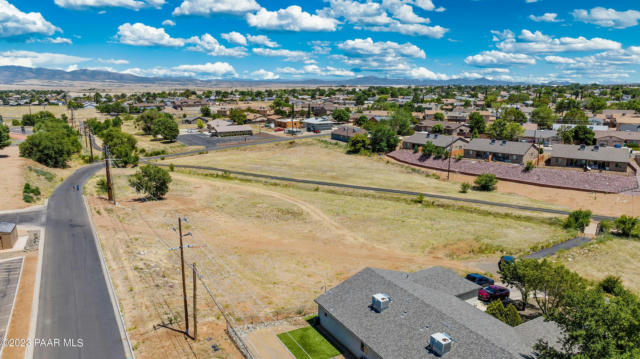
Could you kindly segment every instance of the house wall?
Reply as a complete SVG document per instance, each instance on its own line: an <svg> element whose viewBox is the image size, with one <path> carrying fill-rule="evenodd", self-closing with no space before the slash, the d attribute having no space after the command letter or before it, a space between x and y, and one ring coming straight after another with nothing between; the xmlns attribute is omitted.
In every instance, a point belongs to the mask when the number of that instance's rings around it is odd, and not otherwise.
<svg viewBox="0 0 640 359"><path fill-rule="evenodd" d="M250 131L244 131L224 132L215 132L215 136L218 137L240 136L249 136L253 135L252 131L248 130Z"/></svg>
<svg viewBox="0 0 640 359"><path fill-rule="evenodd" d="M628 163L605 161L591 161L572 159L564 158L552 157L548 160L548 164L552 166L565 167L575 167L582 168L586 166L599 169L620 172L627 172Z"/></svg>
<svg viewBox="0 0 640 359"><path fill-rule="evenodd" d="M18 239L17 230L15 229L10 233L4 233L0 234L0 248L3 249L12 249L15 243Z"/></svg>
<svg viewBox="0 0 640 359"><path fill-rule="evenodd" d="M464 158L483 159L491 161L509 162L507 163L524 164L530 161L534 162L537 160L538 152L536 148L532 147L523 155L512 155L502 154L498 152L486 152L471 150L464 150Z"/></svg>
<svg viewBox="0 0 640 359"><path fill-rule="evenodd" d="M365 349L366 353L361 350L362 341L354 335L331 315L332 314L327 313L319 304L318 309L318 318L321 326L327 331L357 358L378 359L383 359L373 351Z"/></svg>
<svg viewBox="0 0 640 359"><path fill-rule="evenodd" d="M308 123L306 125L307 131L313 131L311 132L318 130L320 131L331 130L333 125L332 123L322 123L318 124Z"/></svg>
<svg viewBox="0 0 640 359"><path fill-rule="evenodd" d="M603 146L613 147L617 145L623 146L629 143L633 143L636 144L640 143L640 141L636 140L624 140L618 137L612 136L604 136L606 137L601 137L596 139L597 144Z"/></svg>

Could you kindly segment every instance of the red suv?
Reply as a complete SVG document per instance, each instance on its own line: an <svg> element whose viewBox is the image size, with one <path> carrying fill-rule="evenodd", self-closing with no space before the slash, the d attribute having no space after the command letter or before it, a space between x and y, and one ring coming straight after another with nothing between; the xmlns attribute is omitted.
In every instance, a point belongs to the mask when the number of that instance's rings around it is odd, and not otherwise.
<svg viewBox="0 0 640 359"><path fill-rule="evenodd" d="M507 288L495 285L490 285L484 288L483 288L478 291L478 299L482 301L492 301L498 299L504 299L509 298L510 294L510 290Z"/></svg>

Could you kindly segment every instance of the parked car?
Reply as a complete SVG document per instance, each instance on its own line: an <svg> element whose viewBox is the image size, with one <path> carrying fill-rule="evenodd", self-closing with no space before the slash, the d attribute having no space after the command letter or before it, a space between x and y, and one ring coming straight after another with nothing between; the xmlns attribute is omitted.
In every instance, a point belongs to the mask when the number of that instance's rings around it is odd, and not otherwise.
<svg viewBox="0 0 640 359"><path fill-rule="evenodd" d="M495 285L490 285L484 288L483 288L478 291L478 299L482 301L492 301L498 299L502 299L510 297L510 290L507 288Z"/></svg>
<svg viewBox="0 0 640 359"><path fill-rule="evenodd" d="M314 133L318 134L322 132L320 130L316 130L315 129Z"/></svg>
<svg viewBox="0 0 640 359"><path fill-rule="evenodd" d="M493 285L494 284L494 280L485 276L475 273L470 273L464 278L466 279L481 286L489 285Z"/></svg>
<svg viewBox="0 0 640 359"><path fill-rule="evenodd" d="M275 127L274 132L279 132L284 131L284 129L280 127L276 128Z"/></svg>
<svg viewBox="0 0 640 359"><path fill-rule="evenodd" d="M503 270L502 269L505 264L511 264L515 263L515 258L512 256L502 256L498 264L499 270Z"/></svg>

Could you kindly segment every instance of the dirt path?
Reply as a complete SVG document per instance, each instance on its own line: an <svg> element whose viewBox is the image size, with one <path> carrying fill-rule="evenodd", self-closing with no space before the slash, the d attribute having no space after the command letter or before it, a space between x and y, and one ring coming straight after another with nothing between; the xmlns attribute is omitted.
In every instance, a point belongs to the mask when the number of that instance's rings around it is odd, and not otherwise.
<svg viewBox="0 0 640 359"><path fill-rule="evenodd" d="M0 210L17 209L25 208L31 205L22 200L22 189L25 182L25 172L27 165L27 161L23 158L19 157L19 150L17 146L10 146L0 150L0 167L2 170L2 174L0 177L0 193L2 193L2 201L0 201Z"/></svg>
<svg viewBox="0 0 640 359"><path fill-rule="evenodd" d="M25 256L23 267L21 280L11 320L6 338L20 339L29 337L29 333L31 318L32 305L34 290L34 286L38 260L38 252L27 252ZM25 357L26 347L20 346L8 346L3 349L2 359L21 359Z"/></svg>

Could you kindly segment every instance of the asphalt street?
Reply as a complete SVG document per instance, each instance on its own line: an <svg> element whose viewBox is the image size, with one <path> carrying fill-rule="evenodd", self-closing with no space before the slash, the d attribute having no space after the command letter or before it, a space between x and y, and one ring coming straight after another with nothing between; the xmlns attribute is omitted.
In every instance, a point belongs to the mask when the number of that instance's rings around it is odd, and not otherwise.
<svg viewBox="0 0 640 359"><path fill-rule="evenodd" d="M35 338L43 340L46 345L34 345L34 358L53 359L91 358L95 359L125 358L123 343L110 297L82 195L82 188L78 192L74 187L78 185L82 186L102 165L96 164L80 168L57 188L49 200L46 219L46 237L44 247L37 322Z"/></svg>
<svg viewBox="0 0 640 359"><path fill-rule="evenodd" d="M44 226L45 222L46 210L44 207L38 207L38 208L22 212L18 211L13 213L4 213L0 214L0 222L5 222L16 223L17 225L40 226Z"/></svg>
<svg viewBox="0 0 640 359"><path fill-rule="evenodd" d="M524 258L532 258L539 259L547 257L555 254L561 250L567 250L581 245L592 240L585 237L577 237L570 240L560 243L548 248L543 249L539 251L526 256Z"/></svg>

